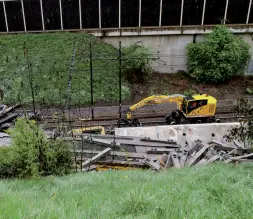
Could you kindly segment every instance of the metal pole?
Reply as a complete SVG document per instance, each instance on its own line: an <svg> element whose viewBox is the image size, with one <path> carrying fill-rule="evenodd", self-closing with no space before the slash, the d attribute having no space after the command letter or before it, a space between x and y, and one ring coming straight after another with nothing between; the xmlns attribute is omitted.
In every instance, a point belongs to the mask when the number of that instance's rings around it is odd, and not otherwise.
<svg viewBox="0 0 253 219"><path fill-rule="evenodd" d="M24 28L25 32L27 31L26 24L26 20L24 11L24 7L23 0L21 0L22 13L23 17Z"/></svg>
<svg viewBox="0 0 253 219"><path fill-rule="evenodd" d="M94 111L93 107L94 103L93 92L93 76L92 61L92 43L90 43L90 81L91 97L91 106L92 120L94 119Z"/></svg>
<svg viewBox="0 0 253 219"><path fill-rule="evenodd" d="M99 29L101 29L101 0L99 0Z"/></svg>
<svg viewBox="0 0 253 219"><path fill-rule="evenodd" d="M164 1L160 0L160 8L159 21L159 26L161 27L162 13L162 6L163 2Z"/></svg>
<svg viewBox="0 0 253 219"><path fill-rule="evenodd" d="M226 3L226 5L224 17L224 23L222 24L225 24L226 23L227 13L229 0L227 0Z"/></svg>
<svg viewBox="0 0 253 219"><path fill-rule="evenodd" d="M249 17L251 12L252 0L250 0L249 5L247 17L246 23L247 25L249 21Z"/></svg>
<svg viewBox="0 0 253 219"><path fill-rule="evenodd" d="M43 31L45 30L44 20L43 9L42 0L40 0L40 4L41 14L42 23Z"/></svg>
<svg viewBox="0 0 253 219"><path fill-rule="evenodd" d="M139 0L139 27L141 27L141 8L142 4L141 0Z"/></svg>
<svg viewBox="0 0 253 219"><path fill-rule="evenodd" d="M122 65L121 60L121 54L122 56L121 51L121 41L119 41L119 112L120 120L122 116L121 111L121 106L122 98L121 94L122 96L121 87L121 75L122 77L121 72L121 63Z"/></svg>
<svg viewBox="0 0 253 219"><path fill-rule="evenodd" d="M3 6L5 19L6 27L7 32L9 32L8 23L6 12L5 3L3 0Z"/></svg>
<svg viewBox="0 0 253 219"><path fill-rule="evenodd" d="M180 22L180 26L182 26L183 18L183 12L184 8L183 10L184 6L184 0L182 0L181 5L181 11Z"/></svg>
<svg viewBox="0 0 253 219"><path fill-rule="evenodd" d="M82 29L82 13L81 0L79 0L79 11L80 25L80 29Z"/></svg>
<svg viewBox="0 0 253 219"><path fill-rule="evenodd" d="M205 9L206 9L206 0L204 0L203 11L202 16L202 20L201 25L204 25Z"/></svg>
<svg viewBox="0 0 253 219"><path fill-rule="evenodd" d="M121 28L121 0L119 0L119 28Z"/></svg>
<svg viewBox="0 0 253 219"><path fill-rule="evenodd" d="M59 0L60 12L61 28L62 31L63 29L63 25L62 12L62 7L61 0Z"/></svg>

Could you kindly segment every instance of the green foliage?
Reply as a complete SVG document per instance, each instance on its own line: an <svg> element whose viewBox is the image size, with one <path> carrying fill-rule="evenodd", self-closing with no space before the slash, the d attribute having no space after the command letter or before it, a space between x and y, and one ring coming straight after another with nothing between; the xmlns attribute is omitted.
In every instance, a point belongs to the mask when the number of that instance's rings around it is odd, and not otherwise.
<svg viewBox="0 0 253 219"><path fill-rule="evenodd" d="M242 120L240 121L240 125L236 127L231 128L228 133L225 137L227 141L231 142L235 140L239 140L243 143L245 148L249 147L251 148L253 147L252 142L253 144L253 122L252 118L253 114L253 107L252 103L249 100L241 98L237 100L237 104L234 109L236 114L239 116L244 116L248 119Z"/></svg>
<svg viewBox="0 0 253 219"><path fill-rule="evenodd" d="M8 219L17 218L55 219L56 218L66 219L71 218L103 218L107 219L122 218L162 219L166 218L173 219L214 219L212 218L247 219L252 218L253 212L253 201L252 197L253 189L253 167L252 163L236 165L216 163L198 167L175 169L172 168L164 172L156 173L149 171L113 171L91 172L87 174L81 173L60 177L51 176L37 180L4 180L0 181L0 210L1 214L0 218Z"/></svg>
<svg viewBox="0 0 253 219"><path fill-rule="evenodd" d="M14 153L12 148L10 147L0 147L0 179L3 178L10 178L14 176L12 175L15 175L13 166L14 158L13 153Z"/></svg>
<svg viewBox="0 0 253 219"><path fill-rule="evenodd" d="M24 118L17 119L17 121L14 128L8 131L8 132L12 138L12 147L7 147L1 150L1 156L6 156L5 159L0 159L0 177L10 177L8 176L23 178L28 178L37 177L55 174L56 175L61 175L70 173L72 163L71 154L67 146L63 142L59 141L55 141L49 140L42 130L40 130L35 121L29 121ZM5 167L7 168L5 171Z"/></svg>
<svg viewBox="0 0 253 219"><path fill-rule="evenodd" d="M235 75L243 73L243 71L250 58L249 45L240 38L236 37L227 27L220 25L215 27L211 33L207 35L206 39L204 41L197 43L191 43L187 45L186 50L187 48L188 67L190 75L198 81L202 82L215 83L223 82L231 79Z"/></svg>
<svg viewBox="0 0 253 219"><path fill-rule="evenodd" d="M196 92L194 89L190 89L184 92L185 97L186 96L191 96L197 93Z"/></svg>
<svg viewBox="0 0 253 219"><path fill-rule="evenodd" d="M252 95L253 93L253 91L249 88L246 89L246 94Z"/></svg>
<svg viewBox="0 0 253 219"><path fill-rule="evenodd" d="M146 77L152 73L151 63L152 53L151 49L146 47L141 46L137 44L134 44L128 47L124 47L122 50L122 54L123 58L122 63L123 74L129 83L136 83L143 82L146 78Z"/></svg>
<svg viewBox="0 0 253 219"><path fill-rule="evenodd" d="M31 75L33 79L32 82L35 95L35 100L36 104L51 105L62 105L66 103L68 81L72 57L74 42L76 42L75 61L73 67L71 89L71 104L86 104L90 102L90 61L89 59L90 43L92 44L93 64L94 101L116 101L118 98L118 71L119 64L118 57L118 49L110 45L105 43L92 35L80 33L51 33L47 34L4 35L0 36L1 61L0 72L1 75L0 88L4 91L5 103L10 104L21 102L21 104L32 104L32 99L30 82L28 76ZM150 69L147 61L143 59L131 59L129 60L122 60L122 64L123 74L126 69L137 69L143 72L148 72ZM140 46L134 45L122 49L122 54L125 58L142 57L148 57L150 54L149 50ZM122 86L122 99L128 98L130 94L129 84L123 77ZM114 61L109 58L116 58Z"/></svg>

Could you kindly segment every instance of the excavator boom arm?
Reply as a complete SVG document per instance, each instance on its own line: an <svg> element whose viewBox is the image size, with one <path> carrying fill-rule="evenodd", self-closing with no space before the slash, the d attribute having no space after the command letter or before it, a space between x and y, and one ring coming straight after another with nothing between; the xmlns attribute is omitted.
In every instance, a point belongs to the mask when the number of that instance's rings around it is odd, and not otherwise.
<svg viewBox="0 0 253 219"><path fill-rule="evenodd" d="M179 94L176 94L172 95L168 95L170 96L162 95L155 95L148 97L133 105L127 110L128 117L131 117L131 112L132 112L143 106L148 105L158 104L167 103L178 103L176 104L182 103L185 97L184 95Z"/></svg>

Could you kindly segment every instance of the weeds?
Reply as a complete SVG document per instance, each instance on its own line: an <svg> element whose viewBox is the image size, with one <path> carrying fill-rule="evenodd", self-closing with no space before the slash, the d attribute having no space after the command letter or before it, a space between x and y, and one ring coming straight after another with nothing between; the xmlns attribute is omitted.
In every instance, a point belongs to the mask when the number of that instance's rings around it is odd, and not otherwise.
<svg viewBox="0 0 253 219"><path fill-rule="evenodd" d="M187 168L181 169L171 169L165 172L155 174L149 171L115 171L83 173L61 177L49 177L38 180L8 180L0 181L0 218L29 218L36 217L37 219L48 218L101 218L105 219L118 218L136 218L159 219L168 218L179 219L183 218L192 219L210 219L214 218L245 219L252 218L253 210L251 207L253 203L253 188L251 180L253 176L253 164L244 164L236 166L216 163L202 167Z"/></svg>

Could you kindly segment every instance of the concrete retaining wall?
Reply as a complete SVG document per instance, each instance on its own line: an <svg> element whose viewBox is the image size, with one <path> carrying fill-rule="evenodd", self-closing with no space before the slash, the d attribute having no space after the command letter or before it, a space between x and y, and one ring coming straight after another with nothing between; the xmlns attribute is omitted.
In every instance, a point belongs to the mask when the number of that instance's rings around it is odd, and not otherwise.
<svg viewBox="0 0 253 219"><path fill-rule="evenodd" d="M115 129L115 134L118 135L124 136L145 137L149 137L153 139L169 140L173 140L177 141L180 145L184 146L187 142L190 148L195 140L200 140L206 143L213 140L219 141L230 145L230 143L226 142L224 138L224 134L225 136L231 128L239 125L239 123L215 123L213 124L206 124L186 125L164 126L141 127L127 128L119 128Z"/></svg>
<svg viewBox="0 0 253 219"><path fill-rule="evenodd" d="M101 39L106 42L116 47L118 47L120 41L122 42L122 46L128 46L138 42L138 44L148 47L152 50L153 54L156 54L163 62L155 62L152 64L153 70L162 73L175 73L181 70L187 71L186 60L187 62L186 53L186 48L185 50L186 45L192 42L200 42L203 38L204 34L190 34L186 35L182 34L183 35L151 35L147 36L143 35L135 36L105 36ZM238 33L237 36L240 37L250 45L250 51L252 55L253 53L253 42L251 33ZM247 67L245 70L245 75L253 75L253 55Z"/></svg>

